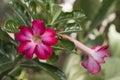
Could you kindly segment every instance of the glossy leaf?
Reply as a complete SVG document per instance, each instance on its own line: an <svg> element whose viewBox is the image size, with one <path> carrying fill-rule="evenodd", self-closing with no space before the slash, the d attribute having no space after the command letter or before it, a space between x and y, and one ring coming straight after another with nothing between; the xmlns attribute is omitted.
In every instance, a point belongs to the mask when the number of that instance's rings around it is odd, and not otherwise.
<svg viewBox="0 0 120 80"><path fill-rule="evenodd" d="M15 40L12 39L7 33L8 32L3 31L0 27L0 40L1 40L12 43L15 45L17 45L17 42L16 44Z"/></svg>
<svg viewBox="0 0 120 80"><path fill-rule="evenodd" d="M13 68L13 62L7 57L3 55L0 55L0 73L1 73L8 70Z"/></svg>
<svg viewBox="0 0 120 80"><path fill-rule="evenodd" d="M61 46L65 49L69 51L72 51L75 47L74 48L74 43L66 39L61 39L60 42L61 42Z"/></svg>
<svg viewBox="0 0 120 80"><path fill-rule="evenodd" d="M13 0L10 4L10 5L16 14L18 18L22 23L22 25L26 25L30 26L31 19L30 15L26 10L25 5L20 1Z"/></svg>
<svg viewBox="0 0 120 80"><path fill-rule="evenodd" d="M7 20L5 24L5 27L3 27L4 31L10 32L13 33L17 33L19 31L18 26L19 28L19 24L13 20Z"/></svg>
<svg viewBox="0 0 120 80"><path fill-rule="evenodd" d="M18 66L17 65L14 69L9 72L9 75L13 77L16 77L20 75L22 71L22 68Z"/></svg>
<svg viewBox="0 0 120 80"><path fill-rule="evenodd" d="M64 25L62 26L58 26L62 29L64 29L58 33L62 34L68 34L76 32L78 33L79 31L79 33L82 32L82 28L80 24L75 22L73 23L64 23Z"/></svg>
<svg viewBox="0 0 120 80"><path fill-rule="evenodd" d="M44 11L47 16L49 23L52 19L52 16L49 11L49 9L47 9L47 4L44 4L47 3L46 0L42 1L44 0L41 1L37 1L36 4L40 6L42 10L43 11ZM44 2L44 1L45 1L46 2Z"/></svg>
<svg viewBox="0 0 120 80"><path fill-rule="evenodd" d="M56 80L66 80L66 76L65 75L61 70L56 67L46 63L38 62L30 60L29 61L23 62L20 66L29 68L41 70L41 69L47 72Z"/></svg>
<svg viewBox="0 0 120 80"><path fill-rule="evenodd" d="M10 36L0 28L0 40L4 40L9 41Z"/></svg>
<svg viewBox="0 0 120 80"><path fill-rule="evenodd" d="M0 40L0 71L1 73L9 69L13 68L15 64L14 65L14 61L16 56L17 51L16 53L15 46L14 45L9 43L10 42L6 42L2 40Z"/></svg>
<svg viewBox="0 0 120 80"><path fill-rule="evenodd" d="M71 12L68 12L62 13L58 20L57 22L56 20L56 23L63 22L70 20L75 20L75 22L81 22L84 18L85 20L85 14L80 10L75 10Z"/></svg>
<svg viewBox="0 0 120 80"><path fill-rule="evenodd" d="M34 2L33 0L29 2L29 5L27 9L28 9L33 19L37 19L38 15L37 9L38 7L36 3L35 4L35 0Z"/></svg>
<svg viewBox="0 0 120 80"><path fill-rule="evenodd" d="M50 24L52 24L50 25L54 24L55 20L59 17L62 10L62 6L61 8L60 6L56 4L52 4L51 6L52 6L51 12L52 16L52 20Z"/></svg>

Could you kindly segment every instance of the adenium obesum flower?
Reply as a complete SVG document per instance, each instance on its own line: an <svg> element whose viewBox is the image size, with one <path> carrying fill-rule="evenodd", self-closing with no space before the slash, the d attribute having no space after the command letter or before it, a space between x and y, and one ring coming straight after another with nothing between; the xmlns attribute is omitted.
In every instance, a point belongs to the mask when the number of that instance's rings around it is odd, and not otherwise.
<svg viewBox="0 0 120 80"><path fill-rule="evenodd" d="M35 52L35 54L36 54L38 58L43 59L44 59L44 60L49 58L50 57L52 53L52 49L51 46L57 43L58 39L56 38L55 37L56 33L53 29L49 28L46 28L42 20L36 20L32 21L32 27L30 28L26 26L21 26L19 27L20 31L20 32L16 34L16 41L17 39L20 43L18 50L19 53L24 53L26 56L26 58L32 58Z"/></svg>
<svg viewBox="0 0 120 80"><path fill-rule="evenodd" d="M100 72L101 68L100 64L105 63L105 62L104 58L107 57L111 56L110 55L108 51L108 46L96 46L91 49L86 46L80 42L75 39L70 37L66 35L63 35L63 37L68 39L73 42L74 42L75 46L87 55L87 59L86 60L82 62L82 66L87 69L87 71L93 74L96 74Z"/></svg>
<svg viewBox="0 0 120 80"><path fill-rule="evenodd" d="M85 68L90 72L90 73L95 74L99 73L101 69L100 64L105 63L105 62L104 58L107 57L111 56L110 55L107 49L108 49L108 46L96 46L94 47L93 47L87 56L87 60L82 62L82 64L84 67Z"/></svg>

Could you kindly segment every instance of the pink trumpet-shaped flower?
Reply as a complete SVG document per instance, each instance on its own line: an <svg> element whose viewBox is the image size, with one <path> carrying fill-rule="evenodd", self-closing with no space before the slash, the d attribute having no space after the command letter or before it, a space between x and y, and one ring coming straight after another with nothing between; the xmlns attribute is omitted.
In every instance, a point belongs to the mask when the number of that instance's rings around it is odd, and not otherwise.
<svg viewBox="0 0 120 80"><path fill-rule="evenodd" d="M66 35L63 35L63 37L68 39L73 42L74 42L75 46L87 55L87 59L86 60L82 62L82 66L87 69L87 71L93 74L96 74L100 72L101 68L100 64L105 63L104 59L105 57L109 57L110 55L108 50L108 46L96 46L91 49L86 46L80 42L75 39L72 38Z"/></svg>
<svg viewBox="0 0 120 80"><path fill-rule="evenodd" d="M90 73L95 74L99 73L101 69L100 64L105 63L104 59L105 57L109 57L110 55L107 49L108 49L108 46L95 46L97 47L93 47L91 51L87 56L87 60L82 62L82 64L84 67L85 68L90 72Z"/></svg>
<svg viewBox="0 0 120 80"><path fill-rule="evenodd" d="M52 50L51 46L57 43L58 39L56 38L55 37L56 33L53 29L49 28L45 28L45 26L42 20L35 20L32 22L32 26L33 27L29 28L26 26L20 26L20 32L16 34L16 41L17 39L20 43L18 50L19 53L24 53L26 56L26 58L32 58L34 53L36 54L38 58L43 59L47 59L51 56L52 52Z"/></svg>

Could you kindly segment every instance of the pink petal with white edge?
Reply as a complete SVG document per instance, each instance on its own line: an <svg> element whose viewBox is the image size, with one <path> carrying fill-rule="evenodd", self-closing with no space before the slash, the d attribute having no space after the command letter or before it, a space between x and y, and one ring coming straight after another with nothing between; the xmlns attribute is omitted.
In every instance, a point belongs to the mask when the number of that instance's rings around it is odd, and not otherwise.
<svg viewBox="0 0 120 80"><path fill-rule="evenodd" d="M30 40L31 39L33 35L31 29L29 29L29 28L25 26L21 26L20 28L20 32L17 34L16 35L16 39L21 42L28 40Z"/></svg>
<svg viewBox="0 0 120 80"><path fill-rule="evenodd" d="M110 55L108 51L108 46L101 46L103 47L99 46L97 46L92 49L96 52L92 54L94 55L92 55L95 60L99 63L105 63L105 62L104 58L107 57L111 56Z"/></svg>
<svg viewBox="0 0 120 80"><path fill-rule="evenodd" d="M87 71L93 74L96 74L100 72L101 68L99 64L91 57L87 57L89 58L87 60L82 62L83 67L87 69Z"/></svg>
<svg viewBox="0 0 120 80"><path fill-rule="evenodd" d="M53 37L57 34L56 33L53 29L49 28L47 28L42 36L44 38L45 37L49 37L49 36Z"/></svg>
<svg viewBox="0 0 120 80"><path fill-rule="evenodd" d="M42 42L47 45L49 46L53 45L57 43L58 39L53 37L45 37L47 38L42 38Z"/></svg>
<svg viewBox="0 0 120 80"><path fill-rule="evenodd" d="M49 28L47 28L44 33L45 34L41 35L42 41L43 43L50 46L55 44L55 42L56 44L58 40L59 39L55 38L56 33L53 29Z"/></svg>
<svg viewBox="0 0 120 80"><path fill-rule="evenodd" d="M19 45L18 52L21 53L27 50L31 50L29 49L33 50L35 48L35 44L30 41L26 41L24 42Z"/></svg>
<svg viewBox="0 0 120 80"><path fill-rule="evenodd" d="M110 54L108 50L109 46L103 46L97 50L97 52L105 54L102 56L104 57L110 57Z"/></svg>
<svg viewBox="0 0 120 80"><path fill-rule="evenodd" d="M52 48L49 46L47 46L42 43L38 44L40 45L37 45L36 49L35 52L36 50L36 55L41 59L47 60L45 59L47 59L51 56L52 52Z"/></svg>
<svg viewBox="0 0 120 80"><path fill-rule="evenodd" d="M45 26L42 20L34 20L32 23L32 27L33 33L39 35L43 34L45 30Z"/></svg>
<svg viewBox="0 0 120 80"><path fill-rule="evenodd" d="M31 59L33 56L35 50L35 46L33 47L32 47L24 51L23 53L25 53L26 57L27 58Z"/></svg>

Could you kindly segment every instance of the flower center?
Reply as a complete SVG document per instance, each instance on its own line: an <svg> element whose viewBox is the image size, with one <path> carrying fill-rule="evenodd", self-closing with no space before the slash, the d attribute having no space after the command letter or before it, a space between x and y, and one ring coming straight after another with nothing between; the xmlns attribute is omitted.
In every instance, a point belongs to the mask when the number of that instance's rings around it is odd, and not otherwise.
<svg viewBox="0 0 120 80"><path fill-rule="evenodd" d="M34 35L32 39L34 43L39 44L37 43L41 42L41 37L38 35Z"/></svg>

